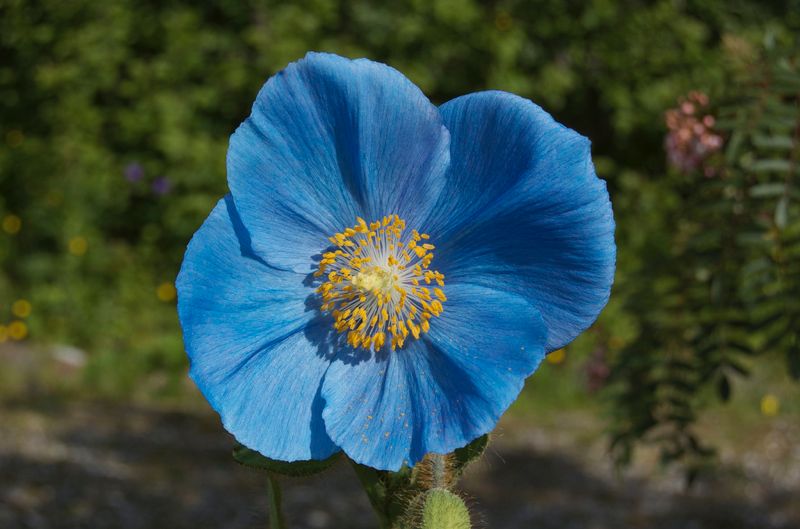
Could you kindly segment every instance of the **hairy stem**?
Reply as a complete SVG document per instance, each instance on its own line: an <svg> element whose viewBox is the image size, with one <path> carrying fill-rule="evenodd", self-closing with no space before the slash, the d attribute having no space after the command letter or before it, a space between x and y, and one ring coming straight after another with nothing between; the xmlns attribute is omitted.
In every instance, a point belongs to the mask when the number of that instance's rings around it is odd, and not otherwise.
<svg viewBox="0 0 800 529"><path fill-rule="evenodd" d="M439 454L431 454L432 468L432 484L434 488L440 488L447 489L447 462L446 458L447 456Z"/></svg>

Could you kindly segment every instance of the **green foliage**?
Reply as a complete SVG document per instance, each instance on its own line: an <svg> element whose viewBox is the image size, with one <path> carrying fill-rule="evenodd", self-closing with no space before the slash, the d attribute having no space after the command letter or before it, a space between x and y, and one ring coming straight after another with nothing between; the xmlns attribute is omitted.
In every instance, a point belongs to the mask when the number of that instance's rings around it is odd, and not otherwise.
<svg viewBox="0 0 800 529"><path fill-rule="evenodd" d="M710 178L694 173L676 177L675 189L682 197L669 242L657 261L645 261L652 283L634 284L628 299L632 310L640 312L641 334L618 354L613 372L616 381L613 405L615 418L613 448L619 462L629 461L635 443L642 439L659 445L664 463L682 459L688 466L690 479L707 466L714 451L703 445L692 429L705 391L712 388L723 402L730 398L734 379L747 375L751 364L779 354L787 359L790 372L797 376L800 293L797 282L800 275L800 207L796 188L800 172L800 54L796 48L773 44L755 59L733 64L731 74L733 80L719 110L717 128L727 134L725 154L706 163L712 170ZM649 300L656 294L662 302L655 308Z"/></svg>
<svg viewBox="0 0 800 529"><path fill-rule="evenodd" d="M575 349L603 349L615 360L613 397L617 455L630 453L636 439L667 427L667 457L707 453L690 429L704 388L714 387L725 399L755 355L783 355L796 375L800 370L797 340L800 232L797 222L796 139L789 131L796 125L796 76L789 58L762 61L756 50L766 32L777 49L794 44L800 23L797 1L723 0L592 0L585 2L530 0L403 0L396 2L326 0L217 2L211 0L159 2L110 1L0 0L0 326L22 317L34 342L70 344L87 350L86 388L118 395L171 393L182 388L186 366L171 288L187 241L224 192L226 139L246 115L263 80L310 49L383 60L408 75L437 103L476 90L502 88L533 99L569 126L591 138L598 173L608 181L618 227L618 275L612 301L593 332L581 338ZM665 174L663 112L687 91L698 88L718 97L735 87L731 75L763 62L772 68L768 84L753 70L746 90L720 112L719 125L729 131L723 180ZM11 303L20 298L33 303L30 316L12 315ZM138 162L145 172L139 181L126 181L126 166ZM173 187L164 195L152 187L166 176Z"/></svg>

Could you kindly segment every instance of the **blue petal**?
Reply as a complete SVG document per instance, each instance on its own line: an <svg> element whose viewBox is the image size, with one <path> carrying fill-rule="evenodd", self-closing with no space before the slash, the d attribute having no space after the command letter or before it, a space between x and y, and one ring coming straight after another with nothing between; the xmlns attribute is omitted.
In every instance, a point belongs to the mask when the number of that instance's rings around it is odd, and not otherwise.
<svg viewBox="0 0 800 529"><path fill-rule="evenodd" d="M306 307L306 299L313 291L303 285L304 276L271 268L251 251L247 232L242 225L232 201L229 196L220 201L190 242L177 280L179 313L185 344L191 363L190 374L213 408L220 414L225 428L244 444L271 458L288 461L326 458L337 450L326 433L321 418L321 401L318 396L321 380L330 362L317 354L317 349L306 336L306 326L315 314Z"/></svg>
<svg viewBox="0 0 800 529"><path fill-rule="evenodd" d="M250 116L232 136L228 153L228 182L244 224L252 234L254 250L270 263L280 267L306 272L311 268L311 257L327 246L327 237L354 224L358 215L371 222L388 214L398 214L412 225L429 210L440 192L449 156L449 136L438 111L412 82L388 66L362 59L353 61L335 55L311 53L268 80L258 95Z"/></svg>
<svg viewBox="0 0 800 529"><path fill-rule="evenodd" d="M597 178L591 159L590 142L584 137L554 121L550 115L528 100L503 92L484 92L458 98L444 105L441 110L452 139L451 165L447 175L447 183L433 214L423 227L436 241L438 250L435 266L447 276L448 285L455 281L466 281L525 295L539 310L548 330L547 351L563 347L594 322L609 297L615 266L614 220L605 182Z"/></svg>
<svg viewBox="0 0 800 529"><path fill-rule="evenodd" d="M356 360L344 351L334 360L323 381L322 394L325 401L323 416L328 434L354 461L379 469L397 470L404 464L413 465L429 452L447 453L492 430L500 416L516 398L526 378L536 369L544 355L545 329L538 312L521 297L476 286L461 284L448 287L448 298L443 315L431 321L431 332L422 339L408 342L404 348L391 352L381 352L368 359Z"/></svg>

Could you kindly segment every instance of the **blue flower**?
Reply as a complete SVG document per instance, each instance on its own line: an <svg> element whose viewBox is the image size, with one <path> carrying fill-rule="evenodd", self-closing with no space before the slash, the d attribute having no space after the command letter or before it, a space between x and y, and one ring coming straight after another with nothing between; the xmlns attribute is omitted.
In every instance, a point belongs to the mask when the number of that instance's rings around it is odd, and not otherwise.
<svg viewBox="0 0 800 529"><path fill-rule="evenodd" d="M227 165L230 194L220 201L189 244L178 280L178 306L192 377L237 440L271 458L288 461L326 458L340 449L356 462L392 471L418 461L428 452L448 453L492 429L547 352L565 346L592 323L608 300L615 264L614 223L606 186L594 173L588 140L558 123L532 102L504 92L482 92L460 97L437 108L403 75L384 64L313 53L270 78L258 94L250 116L231 137Z"/></svg>

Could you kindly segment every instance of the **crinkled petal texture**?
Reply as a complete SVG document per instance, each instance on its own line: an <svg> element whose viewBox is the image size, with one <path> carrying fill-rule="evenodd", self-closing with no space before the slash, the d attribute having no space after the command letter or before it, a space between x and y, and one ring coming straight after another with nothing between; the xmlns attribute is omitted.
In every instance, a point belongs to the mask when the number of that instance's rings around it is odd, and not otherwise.
<svg viewBox="0 0 800 529"><path fill-rule="evenodd" d="M420 340L410 342L402 349L384 355L378 354L365 361L353 362L348 351L342 351L330 366L323 383L322 395L326 403L323 416L329 435L354 461L380 469L397 470L404 464L413 465L427 453L447 453L492 430L500 416L517 397L525 380L537 367L544 356L545 328L537 310L521 297L513 294L462 283L449 288L447 307L442 316L432 323L430 333Z"/></svg>
<svg viewBox="0 0 800 529"><path fill-rule="evenodd" d="M230 197L220 201L190 242L177 280L179 313L186 347L191 363L190 375L213 407L221 416L225 428L244 444L272 458L288 461L326 458L337 450L327 434L321 418L322 402L318 394L321 381L329 362L317 354L317 346L309 342L305 329L315 314L305 306L310 290L302 284L305 276L275 269L254 254L249 244L249 236L243 227Z"/></svg>
<svg viewBox="0 0 800 529"><path fill-rule="evenodd" d="M308 273L313 265L311 258L327 245L327 237L354 224L357 215L373 221L388 214L397 214L414 226L438 198L449 157L449 136L438 111L414 84L397 71L385 65L362 59L355 61L328 54L310 53L302 60L292 64L268 80L258 95L250 116L232 136L228 153L228 181L235 203L245 225L252 236L252 246L257 254L274 266Z"/></svg>
<svg viewBox="0 0 800 529"><path fill-rule="evenodd" d="M178 307L193 378L236 439L269 457L288 461L326 458L339 447L357 462L388 471L415 464L428 452L447 453L492 430L547 352L567 343L593 322L608 298L615 263L614 224L606 187L594 173L587 139L560 125L532 102L498 91L461 97L437 109L400 73L382 64L311 53L270 79L260 91L250 116L230 139L227 175L232 194L219 203L189 244L178 280ZM446 275L444 313L430 322L430 332L395 351L357 352L337 341L330 317L318 313L319 302L309 279L316 256L328 246L327 237L353 224L358 215L370 221L397 213L411 227L429 233L436 245L434 266Z"/></svg>
<svg viewBox="0 0 800 529"><path fill-rule="evenodd" d="M467 281L519 294L529 300L540 312L547 329L546 351L563 347L594 322L607 302L613 280L616 254L613 215L605 183L596 176L590 155L590 143L586 138L554 121L550 115L528 100L503 92L482 92L460 97L442 106L441 112L451 135L451 159L446 185L424 228L437 242L437 268L447 275L448 282Z"/></svg>

